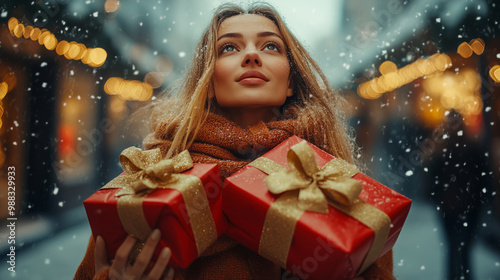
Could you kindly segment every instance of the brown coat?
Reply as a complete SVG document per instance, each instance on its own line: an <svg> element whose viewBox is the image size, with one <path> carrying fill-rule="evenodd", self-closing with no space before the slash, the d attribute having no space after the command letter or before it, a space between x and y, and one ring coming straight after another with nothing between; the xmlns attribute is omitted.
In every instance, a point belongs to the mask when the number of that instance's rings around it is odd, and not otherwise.
<svg viewBox="0 0 500 280"><path fill-rule="evenodd" d="M234 123L220 116L211 113L200 130L195 141L189 150L194 162L205 163L218 163L223 177L226 178L250 162L273 148L294 134L294 120L290 119L266 123L261 122L247 129L243 129ZM223 234L207 251L185 270L177 270L175 279L281 279L281 269L277 266L237 243ZM394 279L392 273L393 263L392 250L382 257L363 274L364 279ZM165 129L166 123L159 123L155 132L144 139L144 148L149 149L160 148L164 156L170 146L171 142ZM93 238L91 238L84 258L76 274L74 279L91 279L94 274L94 260L93 253L95 245ZM107 271L103 271L94 279L107 279Z"/></svg>

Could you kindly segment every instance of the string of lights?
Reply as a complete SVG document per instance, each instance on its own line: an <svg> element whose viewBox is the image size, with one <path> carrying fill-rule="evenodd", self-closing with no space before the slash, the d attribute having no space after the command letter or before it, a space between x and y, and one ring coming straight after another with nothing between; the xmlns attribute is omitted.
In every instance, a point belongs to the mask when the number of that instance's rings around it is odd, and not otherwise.
<svg viewBox="0 0 500 280"><path fill-rule="evenodd" d="M357 90L359 96L368 99L376 99L386 92L390 92L421 77L429 77L445 71L452 66L451 58L445 54L437 53L426 59L420 59L400 69L391 61L385 61L379 66L379 70L382 75L369 81L360 84ZM470 58L472 54L481 55L485 49L485 44L482 39L478 38L470 41L461 43L457 49L457 53L464 58ZM500 66L494 65L489 72L491 79L498 83L500 82Z"/></svg>
<svg viewBox="0 0 500 280"><path fill-rule="evenodd" d="M368 99L375 99L380 97L383 93L390 92L423 76L430 76L440 72L442 72L452 66L451 58L445 54L437 53L426 59L420 59L400 69L391 61L386 61L380 65L379 70L382 75L369 81L363 83L359 86L357 91L359 96Z"/></svg>
<svg viewBox="0 0 500 280"><path fill-rule="evenodd" d="M83 44L75 42L59 41L54 34L46 29L41 29L20 23L17 18L13 17L8 20L8 27L11 34L16 37L19 38L31 39L33 41L38 41L39 44L45 46L46 49L51 51L55 50L57 54L63 56L69 60L81 60L83 63L95 68L102 66L105 62L107 58L107 52L102 48L88 48Z"/></svg>

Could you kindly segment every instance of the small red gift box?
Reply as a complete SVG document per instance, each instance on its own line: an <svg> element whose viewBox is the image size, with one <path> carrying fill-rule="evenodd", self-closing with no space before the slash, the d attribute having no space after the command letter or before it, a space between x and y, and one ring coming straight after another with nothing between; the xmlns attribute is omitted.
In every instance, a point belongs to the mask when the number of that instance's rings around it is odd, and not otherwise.
<svg viewBox="0 0 500 280"><path fill-rule="evenodd" d="M303 279L351 279L362 272L381 256L389 251L394 245L409 211L411 200L373 180L344 161L336 158L294 135L267 153L225 180L223 196L223 210L229 222L229 228L226 234L241 244L267 258Z"/></svg>
<svg viewBox="0 0 500 280"><path fill-rule="evenodd" d="M153 257L155 261L163 247L171 248L172 255L169 266L185 268L190 264L227 229L227 222L222 213L221 188L222 182L217 164L193 164L187 152L181 154L171 160L162 160L159 150L142 151L138 148L132 147L123 151L120 157L120 162L125 172L116 178L85 200L84 204L94 238L100 235L104 238L108 252L108 257L113 258L117 250L129 234L135 237L139 240L131 254L132 260L136 257L145 241L153 229L158 228L162 235Z"/></svg>

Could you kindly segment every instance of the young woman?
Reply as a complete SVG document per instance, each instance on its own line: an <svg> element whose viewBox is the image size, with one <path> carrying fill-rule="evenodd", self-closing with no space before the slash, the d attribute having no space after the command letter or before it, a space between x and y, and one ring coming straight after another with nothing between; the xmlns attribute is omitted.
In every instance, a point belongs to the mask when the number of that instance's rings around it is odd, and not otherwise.
<svg viewBox="0 0 500 280"><path fill-rule="evenodd" d="M191 66L180 84L162 100L152 105L151 134L146 137L143 144L146 149L160 148L165 157L170 157L186 149L190 151L194 162L207 163L218 163L223 177L227 177L294 134L311 142L337 157L353 162L353 146L341 116L343 101L331 88L319 67L288 29L276 11L268 5L253 6L246 10L234 5L225 4L218 8L196 49ZM146 243L136 262L132 265L127 262L129 253L135 242L132 237L127 238L118 251L114 260L108 260L103 240L98 236L95 244L91 237L86 255L76 274L75 279L115 279L211 279L282 279L282 270L277 266L233 241L224 235L187 269L174 271L166 266L171 252L166 248L156 263L150 263L151 256L161 233L155 230ZM361 276L365 279L392 279L392 251L382 257Z"/></svg>

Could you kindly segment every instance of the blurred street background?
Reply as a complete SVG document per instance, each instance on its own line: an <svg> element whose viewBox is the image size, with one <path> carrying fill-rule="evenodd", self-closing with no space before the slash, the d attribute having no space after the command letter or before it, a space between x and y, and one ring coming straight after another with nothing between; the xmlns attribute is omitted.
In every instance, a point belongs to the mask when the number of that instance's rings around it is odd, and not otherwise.
<svg viewBox="0 0 500 280"><path fill-rule="evenodd" d="M500 279L500 2L489 0L386 0L284 1L267 1L278 10L292 31L306 47L325 73L330 83L351 104L346 113L359 149L357 157L365 173L414 201L412 208L394 249L394 271L398 279ZM85 252L90 230L82 202L94 192L122 172L118 159L120 152L130 146L140 146L142 139L148 132L147 118L136 114L137 110L157 98L182 75L193 55L195 46L216 7L225 1L179 0L135 1L97 0L44 0L22 1L7 0L0 3L0 183L0 219L0 279L71 279ZM9 271L9 261L11 229L7 226L15 220L15 274ZM236 1L244 6L251 1Z"/></svg>

